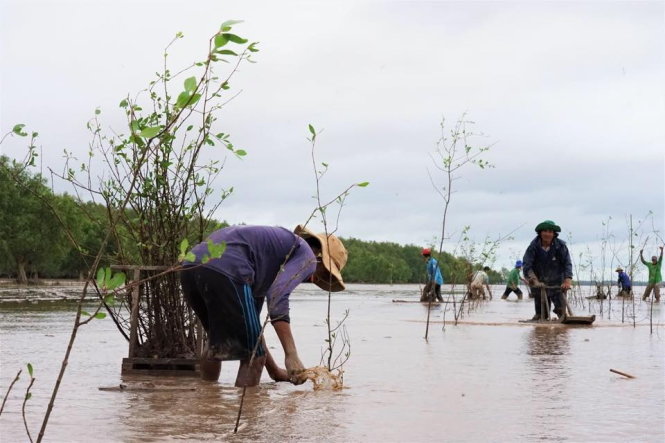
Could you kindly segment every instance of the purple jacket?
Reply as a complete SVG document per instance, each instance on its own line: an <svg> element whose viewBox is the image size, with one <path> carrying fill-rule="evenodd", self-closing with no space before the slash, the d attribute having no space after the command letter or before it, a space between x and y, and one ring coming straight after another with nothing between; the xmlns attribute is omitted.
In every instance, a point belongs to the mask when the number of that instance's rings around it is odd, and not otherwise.
<svg viewBox="0 0 665 443"><path fill-rule="evenodd" d="M215 231L207 238L216 244L226 243L226 248L222 256L211 260L201 266L221 273L238 283L250 285L254 298L266 298L270 319L289 321L289 297L294 288L313 274L316 268L316 257L306 242L301 238L285 228L264 226L232 226ZM184 261L184 266L200 264L203 257L207 252L207 240L193 247L192 251L196 256L196 261L192 262Z"/></svg>

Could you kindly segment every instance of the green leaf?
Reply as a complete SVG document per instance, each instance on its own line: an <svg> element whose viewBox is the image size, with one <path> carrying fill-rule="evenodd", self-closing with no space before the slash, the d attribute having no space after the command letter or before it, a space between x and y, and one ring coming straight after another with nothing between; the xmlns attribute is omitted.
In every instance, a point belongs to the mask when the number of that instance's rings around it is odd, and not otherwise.
<svg viewBox="0 0 665 443"><path fill-rule="evenodd" d="M236 150L235 153L236 155L241 156L245 156L247 154L245 150L239 149L241 150Z"/></svg>
<svg viewBox="0 0 665 443"><path fill-rule="evenodd" d="M25 124L17 124L13 127L12 132L15 134L21 136L25 136L28 134L22 130L25 126Z"/></svg>
<svg viewBox="0 0 665 443"><path fill-rule="evenodd" d="M247 49L251 52L257 52L260 50L256 48L256 45L260 42L254 42L250 44Z"/></svg>
<svg viewBox="0 0 665 443"><path fill-rule="evenodd" d="M32 377L33 375L33 367L31 363L27 363L27 367L29 375Z"/></svg>
<svg viewBox="0 0 665 443"><path fill-rule="evenodd" d="M314 128L310 123L308 126L308 128L309 130L312 135L312 136L316 136L316 132Z"/></svg>
<svg viewBox="0 0 665 443"><path fill-rule="evenodd" d="M215 49L216 49L225 45L229 42L226 36L225 38L225 34L217 34L215 37L214 41Z"/></svg>
<svg viewBox="0 0 665 443"><path fill-rule="evenodd" d="M196 90L197 84L196 78L194 77L188 77L184 82L184 86L186 91L192 93Z"/></svg>
<svg viewBox="0 0 665 443"><path fill-rule="evenodd" d="M207 242L208 254L209 252L211 258L217 258L221 257L226 248L226 243L224 242L217 244L213 243L212 240L208 240Z"/></svg>
<svg viewBox="0 0 665 443"><path fill-rule="evenodd" d="M179 95L176 101L175 107L181 108L185 106L188 102L190 98L190 94L186 91L182 91Z"/></svg>
<svg viewBox="0 0 665 443"><path fill-rule="evenodd" d="M103 312L99 312L95 314L94 318L98 319L102 319L106 318L107 314Z"/></svg>
<svg viewBox="0 0 665 443"><path fill-rule="evenodd" d="M154 137L158 134L159 134L162 129L159 125L154 127L149 127L142 130L139 134L142 137L146 138L150 138Z"/></svg>
<svg viewBox="0 0 665 443"><path fill-rule="evenodd" d="M229 31L233 25L238 24L244 22L241 20L228 20L224 22L223 22L219 29L223 32Z"/></svg>
<svg viewBox="0 0 665 443"><path fill-rule="evenodd" d="M187 238L184 238L181 242L179 247L180 251L180 253L184 256L189 246L189 243Z"/></svg>
<svg viewBox="0 0 665 443"><path fill-rule="evenodd" d="M28 392L27 394L26 392L25 399L26 401L30 399L32 397L32 393Z"/></svg>
<svg viewBox="0 0 665 443"><path fill-rule="evenodd" d="M369 182L360 182L362 183L358 183L357 186L361 187L365 187L369 185Z"/></svg>
<svg viewBox="0 0 665 443"><path fill-rule="evenodd" d="M185 255L185 260L191 262L195 262L196 260L196 256L194 253L190 252Z"/></svg>
<svg viewBox="0 0 665 443"><path fill-rule="evenodd" d="M243 44L248 42L248 40L240 37L234 34L227 33L223 33L225 34L221 34L229 41L239 44Z"/></svg>
<svg viewBox="0 0 665 443"><path fill-rule="evenodd" d="M224 50L215 51L216 54L223 55L230 55L237 56L239 55L235 52L231 50L226 49Z"/></svg>
<svg viewBox="0 0 665 443"><path fill-rule="evenodd" d="M126 108L128 105L128 103L126 99L124 99L120 102L119 107L124 108Z"/></svg>
<svg viewBox="0 0 665 443"><path fill-rule="evenodd" d="M105 280L105 269L103 268L99 268L97 272L96 279L97 286L102 287L104 286Z"/></svg>
<svg viewBox="0 0 665 443"><path fill-rule="evenodd" d="M126 281L126 276L124 273L120 272L115 274L108 280L107 285L107 289L112 290L113 290L124 285Z"/></svg>
<svg viewBox="0 0 665 443"><path fill-rule="evenodd" d="M115 298L113 294L109 294L104 297L104 301L107 305L112 306L116 305L115 304Z"/></svg>
<svg viewBox="0 0 665 443"><path fill-rule="evenodd" d="M201 94L194 94L191 99L187 105L188 106L192 106L198 102L201 97Z"/></svg>
<svg viewBox="0 0 665 443"><path fill-rule="evenodd" d="M97 115L101 114L101 110L98 108L96 108L95 111L95 115Z"/></svg>
<svg viewBox="0 0 665 443"><path fill-rule="evenodd" d="M83 311L82 309L81 314L81 315L89 317L92 315L86 311Z"/></svg>

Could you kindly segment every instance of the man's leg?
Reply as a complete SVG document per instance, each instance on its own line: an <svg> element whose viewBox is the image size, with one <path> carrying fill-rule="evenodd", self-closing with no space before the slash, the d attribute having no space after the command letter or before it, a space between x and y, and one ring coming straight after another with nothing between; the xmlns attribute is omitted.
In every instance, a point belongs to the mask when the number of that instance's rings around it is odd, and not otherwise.
<svg viewBox="0 0 665 443"><path fill-rule="evenodd" d="M517 288L513 291L516 293L518 300L522 300L523 296L522 291L518 288Z"/></svg>
<svg viewBox="0 0 665 443"><path fill-rule="evenodd" d="M240 367L239 367L235 384L236 387L250 387L257 386L260 382L262 371L266 361L266 354L261 356L255 356L250 365L250 359L244 359L240 361Z"/></svg>
<svg viewBox="0 0 665 443"><path fill-rule="evenodd" d="M646 300L649 296L654 285L650 284L647 284L645 291L643 295L642 300Z"/></svg>
<svg viewBox="0 0 665 443"><path fill-rule="evenodd" d="M441 295L441 285L437 284L435 286L435 291L436 299L441 302L443 302L443 299Z"/></svg>
<svg viewBox="0 0 665 443"><path fill-rule="evenodd" d="M507 286L501 298L502 299L507 299L507 298L512 290L511 288Z"/></svg>
<svg viewBox="0 0 665 443"><path fill-rule="evenodd" d="M660 285L659 283L655 285L654 284L654 289L655 301L658 302L660 301Z"/></svg>

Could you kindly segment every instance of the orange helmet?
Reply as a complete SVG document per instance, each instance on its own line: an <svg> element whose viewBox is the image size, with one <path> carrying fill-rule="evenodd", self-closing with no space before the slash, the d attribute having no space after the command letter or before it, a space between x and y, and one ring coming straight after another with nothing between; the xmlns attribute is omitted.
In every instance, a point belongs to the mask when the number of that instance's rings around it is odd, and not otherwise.
<svg viewBox="0 0 665 443"><path fill-rule="evenodd" d="M423 248L422 251L422 255L427 256L427 255L431 255L431 250L428 248Z"/></svg>

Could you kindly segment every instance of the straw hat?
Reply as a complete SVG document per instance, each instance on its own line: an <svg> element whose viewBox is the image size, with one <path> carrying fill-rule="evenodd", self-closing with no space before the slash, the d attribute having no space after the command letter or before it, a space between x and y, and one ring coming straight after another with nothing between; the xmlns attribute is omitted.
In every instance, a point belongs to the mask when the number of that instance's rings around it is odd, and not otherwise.
<svg viewBox="0 0 665 443"><path fill-rule="evenodd" d="M617 267L615 271L616 272L621 272L624 270L620 267Z"/></svg>
<svg viewBox="0 0 665 443"><path fill-rule="evenodd" d="M344 290L345 286L341 275L341 271L346 264L348 258L348 254L346 249L342 243L336 236L329 234L327 240L325 233L316 234L302 225L298 225L293 232L307 241L308 238L315 238L321 246L321 263L329 275L324 278L317 278L314 283L322 289L327 291L336 292Z"/></svg>

